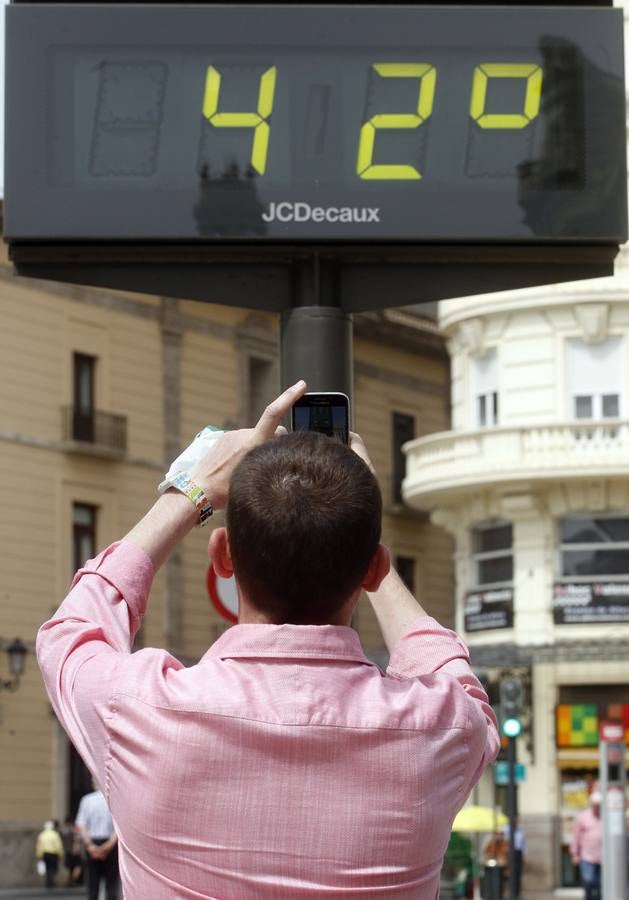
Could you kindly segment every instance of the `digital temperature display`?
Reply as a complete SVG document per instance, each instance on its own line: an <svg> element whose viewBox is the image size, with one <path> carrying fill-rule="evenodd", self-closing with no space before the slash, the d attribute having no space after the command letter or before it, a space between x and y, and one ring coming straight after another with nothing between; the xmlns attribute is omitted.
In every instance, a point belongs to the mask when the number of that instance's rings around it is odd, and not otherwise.
<svg viewBox="0 0 629 900"><path fill-rule="evenodd" d="M6 234L10 240L198 241L559 242L624 241L626 208L625 115L621 10L598 8L279 6L112 6L15 6L8 9Z"/></svg>

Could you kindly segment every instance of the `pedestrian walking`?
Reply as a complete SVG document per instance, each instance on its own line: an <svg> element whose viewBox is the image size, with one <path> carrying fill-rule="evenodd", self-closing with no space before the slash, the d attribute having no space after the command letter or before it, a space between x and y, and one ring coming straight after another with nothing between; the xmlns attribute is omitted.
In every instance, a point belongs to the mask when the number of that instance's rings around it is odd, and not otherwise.
<svg viewBox="0 0 629 900"><path fill-rule="evenodd" d="M36 857L38 861L43 863L46 888L51 889L56 886L56 877L60 862L63 858L64 853L61 839L58 832L55 828L55 824L53 820L49 820L44 823L43 830L38 834L36 845Z"/></svg>
<svg viewBox="0 0 629 900"><path fill-rule="evenodd" d="M67 816L64 824L61 829L61 836L64 848L64 865L66 870L67 886L77 885L81 883L82 876L81 853L81 841L74 823L71 816Z"/></svg>
<svg viewBox="0 0 629 900"><path fill-rule="evenodd" d="M521 895L523 866L527 851L524 833L516 816L515 820L514 837L514 853L515 857L514 864L514 891L516 900L519 900ZM505 838L508 845L510 837L510 827L507 823L504 827Z"/></svg>
<svg viewBox="0 0 629 900"><path fill-rule="evenodd" d="M38 657L53 707L84 759L106 790L120 842L121 867L125 900L232 897L245 900L285 897L395 896L398 900L434 900L453 819L500 746L496 720L461 639L429 617L390 566L388 550L380 543L382 497L362 440L353 434L350 447L317 433L275 434L283 418L307 387L300 381L269 406L255 428L228 432L216 439L198 466L177 475L140 523L77 572L69 594L38 636ZM216 575L236 578L240 620L214 643L197 664L187 668L164 649L130 650L149 600L154 575L195 524L206 524L213 510L225 508L225 524L210 533L209 553ZM391 655L386 674L366 657L351 623L362 590L367 591Z"/></svg>
<svg viewBox="0 0 629 900"><path fill-rule="evenodd" d="M483 857L485 865L485 876L486 882L492 880L491 891L486 883L485 897L491 896L493 900L502 900L505 880L508 873L508 855L509 845L502 828L498 828L488 837L483 849Z"/></svg>
<svg viewBox="0 0 629 900"><path fill-rule="evenodd" d="M117 837L114 829L112 817L105 798L99 787L94 783L95 790L81 798L75 824L85 848L86 882L88 900L98 900L101 882L105 882L106 900L117 900L119 879Z"/></svg>
<svg viewBox="0 0 629 900"><path fill-rule="evenodd" d="M594 783L589 798L589 807L581 812L577 817L574 824L570 850L573 863L579 866L581 881L585 891L585 900L600 900L601 890L601 867L602 827L600 813L601 796L598 784Z"/></svg>

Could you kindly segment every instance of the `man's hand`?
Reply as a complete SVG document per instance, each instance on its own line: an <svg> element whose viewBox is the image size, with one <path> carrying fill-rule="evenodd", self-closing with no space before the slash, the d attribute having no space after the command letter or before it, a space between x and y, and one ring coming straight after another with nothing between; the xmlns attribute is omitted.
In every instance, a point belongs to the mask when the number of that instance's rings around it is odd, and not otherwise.
<svg viewBox="0 0 629 900"><path fill-rule="evenodd" d="M301 381L285 391L267 407L256 426L250 429L241 429L223 434L216 440L198 466L191 472L187 473L196 484L203 489L216 509L221 509L226 505L231 477L238 463L249 450L286 431L280 425L281 420L307 389L305 382ZM139 523L125 537L144 550L152 561L156 572L179 543L198 521L198 513L189 499L172 487L163 494Z"/></svg>
<svg viewBox="0 0 629 900"><path fill-rule="evenodd" d="M235 468L244 455L255 446L265 443L277 434L283 434L286 430L279 424L293 405L306 391L305 381L300 381L285 391L266 408L256 426L249 429L241 429L223 434L215 442L195 469L189 473L191 479L202 488L210 499L215 509L221 509L226 505L231 477Z"/></svg>

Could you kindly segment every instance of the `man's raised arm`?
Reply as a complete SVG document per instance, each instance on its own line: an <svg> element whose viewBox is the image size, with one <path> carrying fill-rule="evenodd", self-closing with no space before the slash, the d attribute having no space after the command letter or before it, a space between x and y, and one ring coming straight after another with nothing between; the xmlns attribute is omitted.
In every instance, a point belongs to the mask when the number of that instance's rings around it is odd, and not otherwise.
<svg viewBox="0 0 629 900"><path fill-rule="evenodd" d="M57 715L83 758L101 785L106 786L104 763L107 742L106 721L111 714L111 697L122 668L128 663L134 638L145 612L154 574L177 545L199 520L197 509L187 496L171 488L156 501L149 511L121 542L114 543L92 560L87 561L74 577L70 591L53 617L40 628L37 639L37 656L49 697ZM303 381L291 387L267 407L255 428L226 433L217 439L199 465L190 475L218 510L225 505L231 474L239 461L249 449L270 439L280 430L280 422L293 404L307 389ZM164 652L164 669L183 667L179 661Z"/></svg>
<svg viewBox="0 0 629 900"><path fill-rule="evenodd" d="M501 747L496 718L485 691L471 669L468 647L457 634L443 627L428 615L408 589L396 571L392 567L377 590L368 594L390 656L388 674L397 678L417 678L437 674L453 678L459 685L458 699L467 707L470 726L470 752L467 791L475 784L485 767L496 758ZM359 435L351 434L351 448L373 469L364 444Z"/></svg>

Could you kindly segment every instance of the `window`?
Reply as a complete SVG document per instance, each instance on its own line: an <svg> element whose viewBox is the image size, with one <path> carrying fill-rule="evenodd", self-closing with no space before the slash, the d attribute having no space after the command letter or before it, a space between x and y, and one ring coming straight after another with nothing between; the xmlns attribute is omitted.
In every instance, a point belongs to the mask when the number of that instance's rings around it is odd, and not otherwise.
<svg viewBox="0 0 629 900"><path fill-rule="evenodd" d="M82 353L75 353L73 370L74 388L72 436L74 440L89 442L94 442L94 386L96 358Z"/></svg>
<svg viewBox="0 0 629 900"><path fill-rule="evenodd" d="M473 557L476 587L510 584L513 579L512 528L511 523L497 522L479 526L474 529L472 534L473 546Z"/></svg>
<svg viewBox="0 0 629 900"><path fill-rule="evenodd" d="M498 426L498 379L497 352L493 349L482 356L471 357L471 374L474 414L475 426L481 428Z"/></svg>
<svg viewBox="0 0 629 900"><path fill-rule="evenodd" d="M93 558L96 554L96 526L97 510L96 506L80 503L73 503L73 552L72 563L74 572L80 568L87 559Z"/></svg>
<svg viewBox="0 0 629 900"><path fill-rule="evenodd" d="M395 567L401 579L412 594L415 595L415 559L411 557L397 556L395 558Z"/></svg>
<svg viewBox="0 0 629 900"><path fill-rule="evenodd" d="M596 344L588 344L579 340L568 340L566 347L566 373L568 397L567 401L569 416L578 419L618 418L621 414L622 353L622 343L620 338L612 338Z"/></svg>
<svg viewBox="0 0 629 900"><path fill-rule="evenodd" d="M403 503L402 492L402 482L405 476L406 461L402 448L404 444L415 437L415 420L413 416L393 411L392 422L393 483L392 488L394 502L399 504Z"/></svg>
<svg viewBox="0 0 629 900"><path fill-rule="evenodd" d="M584 515L565 518L560 521L560 576L571 581L588 581L603 577L607 580L626 580L629 575L629 516L614 516L595 518Z"/></svg>

